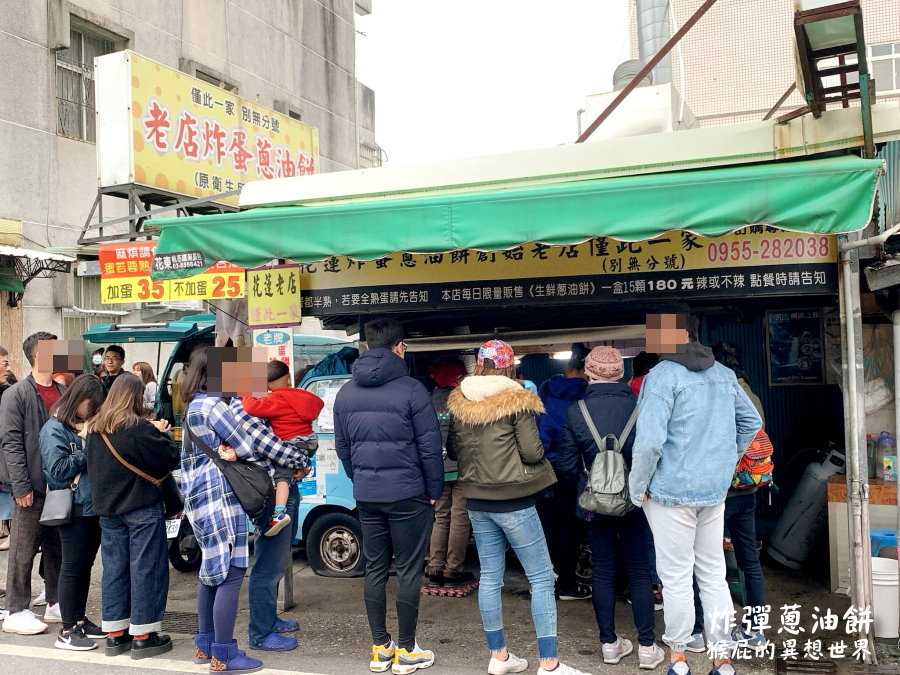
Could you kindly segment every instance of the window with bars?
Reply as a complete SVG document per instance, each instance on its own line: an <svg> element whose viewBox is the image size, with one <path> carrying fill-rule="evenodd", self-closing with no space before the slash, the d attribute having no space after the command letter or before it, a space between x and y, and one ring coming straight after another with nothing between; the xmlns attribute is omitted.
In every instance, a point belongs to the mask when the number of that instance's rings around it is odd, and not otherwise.
<svg viewBox="0 0 900 675"><path fill-rule="evenodd" d="M873 45L869 48L870 71L875 81L876 94L893 94L900 93L900 43Z"/></svg>
<svg viewBox="0 0 900 675"><path fill-rule="evenodd" d="M116 42L109 37L73 22L70 31L70 47L56 52L57 74L57 107L58 111L57 134L90 142L95 142L95 121L93 58L116 51Z"/></svg>
<svg viewBox="0 0 900 675"><path fill-rule="evenodd" d="M361 143L359 147L359 168L373 168L382 166L382 155L380 147Z"/></svg>

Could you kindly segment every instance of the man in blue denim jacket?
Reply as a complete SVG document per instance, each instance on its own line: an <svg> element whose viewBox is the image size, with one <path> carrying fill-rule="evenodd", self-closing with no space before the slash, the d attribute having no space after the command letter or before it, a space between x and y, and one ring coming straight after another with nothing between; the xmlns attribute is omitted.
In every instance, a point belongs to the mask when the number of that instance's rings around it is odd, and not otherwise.
<svg viewBox="0 0 900 675"><path fill-rule="evenodd" d="M710 349L689 339L686 315L665 314L648 316L647 349L660 354L660 362L646 377L641 391L629 486L632 502L643 507L655 539L658 572L665 590L665 632L662 638L671 649L669 675L686 675L690 672L684 658L685 648L692 639L694 612L692 581L696 574L706 618L707 638L712 645L730 644L730 616L733 606L728 588L722 541L724 526L724 503L736 464L761 427L761 419L731 370L716 362ZM712 675L732 675L734 671L727 659L716 659Z"/></svg>

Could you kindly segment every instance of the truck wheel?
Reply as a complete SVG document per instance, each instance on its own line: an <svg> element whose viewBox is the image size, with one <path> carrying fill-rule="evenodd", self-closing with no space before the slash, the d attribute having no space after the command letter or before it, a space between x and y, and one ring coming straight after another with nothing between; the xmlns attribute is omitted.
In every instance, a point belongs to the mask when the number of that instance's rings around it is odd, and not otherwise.
<svg viewBox="0 0 900 675"><path fill-rule="evenodd" d="M342 512L331 512L323 515L316 519L309 531L306 544L307 558L312 570L319 576L345 578L362 576L364 572L364 560L362 552L362 537L360 523L356 517Z"/></svg>
<svg viewBox="0 0 900 675"><path fill-rule="evenodd" d="M177 537L169 541L168 555L170 563L178 571L185 573L196 572L200 568L202 560L202 554L192 529L187 519L183 519L181 523L179 533Z"/></svg>

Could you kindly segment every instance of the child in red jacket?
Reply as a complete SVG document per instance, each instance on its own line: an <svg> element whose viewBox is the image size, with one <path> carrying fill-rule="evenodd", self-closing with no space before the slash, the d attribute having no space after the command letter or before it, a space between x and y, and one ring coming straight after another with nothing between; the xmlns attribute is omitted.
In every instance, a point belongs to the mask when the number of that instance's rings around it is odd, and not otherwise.
<svg viewBox="0 0 900 675"><path fill-rule="evenodd" d="M324 406L322 399L308 391L291 387L290 369L284 362L273 360L268 363L267 375L269 394L263 398L247 397L242 399L243 408L248 414L268 419L274 433L281 439L289 442L311 458L318 448L318 440L312 428L312 423L318 416ZM265 536L273 536L292 521L286 511L290 484L294 470L275 466L276 502L273 516Z"/></svg>

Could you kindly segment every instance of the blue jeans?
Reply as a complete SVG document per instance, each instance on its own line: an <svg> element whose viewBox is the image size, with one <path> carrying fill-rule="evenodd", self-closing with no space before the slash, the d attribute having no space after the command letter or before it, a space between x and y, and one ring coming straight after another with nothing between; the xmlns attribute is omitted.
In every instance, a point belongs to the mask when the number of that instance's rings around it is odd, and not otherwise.
<svg viewBox="0 0 900 675"><path fill-rule="evenodd" d="M617 574L617 549L621 550L622 564L627 574L631 589L632 611L640 645L649 646L655 643L654 607L647 541L651 537L648 523L642 509L633 509L623 517L606 517L596 515L586 524L592 552L592 600L602 644L616 643L617 636L615 628L615 585Z"/></svg>
<svg viewBox="0 0 900 675"><path fill-rule="evenodd" d="M128 630L133 636L159 631L165 609L169 582L168 555L163 504L159 502L118 516L100 517L103 570L102 579L102 630L107 631Z"/></svg>
<svg viewBox="0 0 900 675"><path fill-rule="evenodd" d="M503 621L501 591L504 584L506 541L515 552L531 585L531 610L537 638L540 659L557 658L557 614L554 593L554 573L542 527L536 509L530 508L507 513L496 513L470 510L469 513L480 561L481 571L478 602L489 650L498 650L506 647Z"/></svg>
<svg viewBox="0 0 900 675"><path fill-rule="evenodd" d="M11 492L0 490L0 520L11 520L12 516L12 508L13 500Z"/></svg>
<svg viewBox="0 0 900 675"><path fill-rule="evenodd" d="M296 531L298 519L298 498L297 485L292 485L285 511L293 521L273 537L262 536L262 532L267 531L269 518L264 515L256 524L256 536L254 546L254 562L251 570L248 587L249 607L249 640L252 645L256 646L269 635L274 632L277 618L277 600L278 586L291 562L291 544Z"/></svg>
<svg viewBox="0 0 900 675"><path fill-rule="evenodd" d="M756 497L755 493L727 497L725 504L725 524L732 542L738 566L744 574L747 607L765 606L765 582L757 548L755 523L756 515ZM703 631L703 615L697 586L695 581L695 609L697 618L694 629L695 634ZM739 610L736 622L740 625L743 612Z"/></svg>

